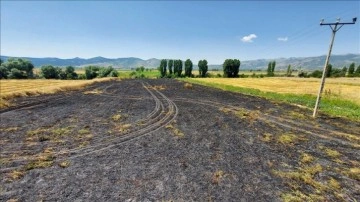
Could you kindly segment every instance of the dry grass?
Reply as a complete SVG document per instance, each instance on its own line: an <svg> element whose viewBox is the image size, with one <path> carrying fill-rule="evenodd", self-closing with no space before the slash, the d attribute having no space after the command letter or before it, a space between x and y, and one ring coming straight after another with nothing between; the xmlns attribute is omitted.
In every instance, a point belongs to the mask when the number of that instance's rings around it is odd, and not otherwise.
<svg viewBox="0 0 360 202"><path fill-rule="evenodd" d="M273 135L269 133L267 133L263 134L263 135L260 139L265 142L269 142L273 139Z"/></svg>
<svg viewBox="0 0 360 202"><path fill-rule="evenodd" d="M312 163L315 159L312 155L306 153L302 153L301 157L300 162L304 164Z"/></svg>
<svg viewBox="0 0 360 202"><path fill-rule="evenodd" d="M51 148L47 148L41 153L36 156L35 160L34 160L27 164L24 168L26 170L30 170L40 168L45 168L50 167L53 165L53 161L55 157L54 158L53 152Z"/></svg>
<svg viewBox="0 0 360 202"><path fill-rule="evenodd" d="M127 132L129 131L132 125L130 124L123 124L117 127L118 131L122 133Z"/></svg>
<svg viewBox="0 0 360 202"><path fill-rule="evenodd" d="M21 178L25 175L24 171L15 170L11 171L8 175L8 176L12 181L17 180Z"/></svg>
<svg viewBox="0 0 360 202"><path fill-rule="evenodd" d="M110 118L114 121L118 121L123 117L119 114L116 114L114 115Z"/></svg>
<svg viewBox="0 0 360 202"><path fill-rule="evenodd" d="M312 78L278 77L272 77L270 78L234 78L236 79L228 78L197 78L193 79L205 82L212 83L227 85L233 85L231 86L250 88L258 89L265 92L287 93L298 94L306 94L317 95L320 82L320 79ZM331 89L331 96L341 96L341 98L351 100L359 104L360 104L360 95L359 91L360 85L360 78L329 78L326 80L325 91Z"/></svg>
<svg viewBox="0 0 360 202"><path fill-rule="evenodd" d="M149 89L158 90L165 90L166 88L166 86L164 85L158 85L154 86L148 86Z"/></svg>
<svg viewBox="0 0 360 202"><path fill-rule="evenodd" d="M341 156L341 155L338 151L331 149L327 148L326 147L325 152L329 157L333 158L337 158Z"/></svg>
<svg viewBox="0 0 360 202"><path fill-rule="evenodd" d="M356 167L355 168L351 168L345 171L343 171L344 174L353 179L360 181L360 168Z"/></svg>
<svg viewBox="0 0 360 202"><path fill-rule="evenodd" d="M305 137L297 135L291 133L287 133L285 134L281 134L277 139L278 143L280 143L284 145L292 145L298 143L299 141L303 141L308 140Z"/></svg>
<svg viewBox="0 0 360 202"><path fill-rule="evenodd" d="M68 161L64 161L58 164L61 168L65 168L69 166L70 166L70 162Z"/></svg>
<svg viewBox="0 0 360 202"><path fill-rule="evenodd" d="M174 135L180 138L184 137L185 136L184 133L182 133L179 129L175 127L171 124L170 125L166 125L165 128L171 130Z"/></svg>
<svg viewBox="0 0 360 202"><path fill-rule="evenodd" d="M185 89L192 89L193 87L194 86L190 83L185 83L184 86Z"/></svg>
<svg viewBox="0 0 360 202"><path fill-rule="evenodd" d="M53 94L59 92L63 92L81 89L88 85L98 82L113 80L116 80L116 78L100 78L102 79L84 80L51 80L45 79L23 80L0 80L0 108L11 106L10 100L16 97L30 96L44 94Z"/></svg>
<svg viewBox="0 0 360 202"><path fill-rule="evenodd" d="M324 200L324 197L322 197L321 193L327 189L325 185L319 182L314 179L317 174L323 171L323 167L319 164L311 166L306 166L302 168L299 168L293 171L286 172L282 171L273 171L275 175L276 175L288 181L288 185L292 188L293 191L289 193L285 193L280 196L284 201L317 201L320 199ZM301 192L300 188L302 184L306 184L312 187L312 194L305 194Z"/></svg>
<svg viewBox="0 0 360 202"><path fill-rule="evenodd" d="M223 177L224 176L224 172L220 170L216 171L214 174L213 172L212 178L211 180L212 184L219 184L219 183Z"/></svg>

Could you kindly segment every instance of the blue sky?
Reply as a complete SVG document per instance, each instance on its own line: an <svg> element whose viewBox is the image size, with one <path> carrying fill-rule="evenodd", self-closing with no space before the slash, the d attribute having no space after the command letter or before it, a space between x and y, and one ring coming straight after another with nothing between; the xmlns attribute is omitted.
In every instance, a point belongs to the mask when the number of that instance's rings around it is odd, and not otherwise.
<svg viewBox="0 0 360 202"><path fill-rule="evenodd" d="M237 58L241 60L268 59L283 57L302 57L323 55L327 53L331 35L330 27L319 25L320 19L324 18L326 22L335 22L336 18L340 16L342 22L351 21L353 17L360 17L360 1L354 1L147 1L53 1L5 1L1 0L1 55L14 56L72 58L76 57L89 58L99 56L111 58L128 57L138 57L143 59L156 58L192 59L196 64L199 59L207 59L210 64L221 64L226 58ZM332 54L360 53L360 20L354 25L346 25L337 33Z"/></svg>

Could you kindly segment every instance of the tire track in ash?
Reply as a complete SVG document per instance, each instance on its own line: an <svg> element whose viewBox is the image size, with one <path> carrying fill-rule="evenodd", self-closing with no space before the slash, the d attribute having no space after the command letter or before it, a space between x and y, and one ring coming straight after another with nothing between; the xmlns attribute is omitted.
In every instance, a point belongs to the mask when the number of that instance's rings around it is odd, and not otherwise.
<svg viewBox="0 0 360 202"><path fill-rule="evenodd" d="M65 160L71 159L95 153L103 151L128 142L144 136L156 131L172 122L176 118L178 114L178 108L175 103L148 83L141 83L143 87L150 94L154 100L156 104L154 110L144 119L141 119L142 123L145 120L146 122L140 125L141 127L129 132L124 134L120 134L121 136L109 138L101 138L97 139L93 145L84 148L78 149L77 148L68 150L64 150L60 152L55 152L53 155L57 158L53 161L58 162ZM24 165L19 165L19 166L2 169L0 171L3 172L15 169ZM64 155L68 155L70 156L59 157ZM30 159L26 159L27 162Z"/></svg>
<svg viewBox="0 0 360 202"><path fill-rule="evenodd" d="M72 95L58 95L58 96L43 100L44 101L30 103L23 105L14 106L13 108L7 109L3 111L5 112L0 112L0 114L3 113L16 110L24 110L28 108L32 108L32 107L44 105L50 102L53 102L66 99L70 97ZM90 86L85 89L81 90L80 93L83 93L90 90L94 90L97 89L102 91L114 86L114 84L110 84L112 85L98 87ZM6 143L6 146L9 147L26 145L27 144L23 142L21 143ZM44 118L45 117L35 114L32 115L36 117L35 118L40 120ZM42 145L46 145L51 144L48 142L42 142ZM12 150L7 150L7 152L10 152ZM62 102L60 103L56 103L59 104L63 104ZM1 155L4 152L0 152ZM53 146L55 145L51 145L49 146ZM83 104L86 105L86 104L87 103ZM48 106L43 106L46 107Z"/></svg>
<svg viewBox="0 0 360 202"><path fill-rule="evenodd" d="M270 115L262 114L256 117L262 121L267 122L267 121L280 126L301 132L302 132L309 135L313 135L321 138L330 140L335 141L343 145L349 146L352 147L360 148L360 145L356 143L353 143L333 136L340 136L346 134L341 132L333 130L322 128L313 127L307 124L304 124L274 116ZM177 98L173 100L176 101L186 102L205 105L213 107L226 107L234 110L238 109L238 108L231 105L228 105L213 101L201 101L193 99ZM327 135L318 134L320 133L324 133L325 131ZM317 133L309 131L312 130L317 132ZM245 109L249 112L251 110ZM326 136L328 135L332 135L330 136Z"/></svg>
<svg viewBox="0 0 360 202"><path fill-rule="evenodd" d="M164 105L152 92L145 88L146 87L142 84L143 87L148 91L151 96L152 99L155 100L155 106L153 110L144 118L139 120L134 124L137 126L144 126L144 127L151 124L162 117L160 114L164 109ZM10 156L15 154L27 152L31 152L33 150L29 149L31 150L18 149L19 146L26 146L27 143L23 142L21 143L8 143L5 145L9 148L13 148L15 150L8 149L5 151L0 152L0 156L7 155L5 156ZM91 142L96 145L97 144L101 144L101 142L108 142L112 140L109 136L98 136L91 139ZM36 142L36 145L44 147L57 147L56 143L46 141L44 142ZM19 162L27 160L32 160L28 157L32 155L28 155L26 156L20 156L13 160L12 162ZM107 89L111 88L114 84L109 85L109 86L92 89L93 90L99 90L103 91L107 93ZM110 97L114 97L122 99L125 99L119 95L113 95L117 92L113 92L113 94L109 94ZM66 150L64 151L70 152L79 150L80 149L73 148L73 149ZM132 132L136 132L133 129L123 134L125 135ZM97 96L102 94L96 94ZM90 101L93 102L95 101Z"/></svg>
<svg viewBox="0 0 360 202"><path fill-rule="evenodd" d="M110 143L103 143L82 149L83 150L74 150L70 155L72 156L58 159L58 161L65 159L71 159L87 155L94 153L103 151L128 142L144 136L156 131L162 128L172 122L177 117L178 113L178 108L174 102L172 101L162 93L156 89L146 82L142 82L142 86L148 91L156 102L160 102L161 109L163 109L160 114L153 118L149 119L148 123L147 123L141 128L130 132L123 135L119 137L109 139ZM154 92L150 91L151 88Z"/></svg>

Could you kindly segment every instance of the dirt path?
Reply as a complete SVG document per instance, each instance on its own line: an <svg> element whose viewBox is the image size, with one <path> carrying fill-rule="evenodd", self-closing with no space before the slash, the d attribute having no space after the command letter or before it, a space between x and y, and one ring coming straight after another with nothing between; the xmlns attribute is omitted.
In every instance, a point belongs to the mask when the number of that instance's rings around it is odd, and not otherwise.
<svg viewBox="0 0 360 202"><path fill-rule="evenodd" d="M312 119L310 111L286 104L275 103L260 98L227 92L196 85L185 87L183 82L168 79L134 80L114 81L96 84L82 91L20 99L16 101L17 106L0 112L0 172L1 176L0 189L0 201L15 199L22 201L54 200L61 201L87 200L120 201L267 201L290 200L336 200L353 201L360 200L360 123L323 115L317 120Z"/></svg>

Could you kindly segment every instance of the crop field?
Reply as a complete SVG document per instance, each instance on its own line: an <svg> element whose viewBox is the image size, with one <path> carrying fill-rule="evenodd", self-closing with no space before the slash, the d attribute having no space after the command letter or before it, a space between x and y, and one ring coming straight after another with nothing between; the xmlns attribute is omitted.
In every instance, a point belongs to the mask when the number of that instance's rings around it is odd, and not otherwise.
<svg viewBox="0 0 360 202"><path fill-rule="evenodd" d="M46 79L26 80L0 80L0 109L6 107L11 106L9 100L16 97L31 96L43 94L53 94L62 91L66 91L75 90L83 88L88 85L98 82L109 80L109 78L101 78L103 79L85 80L50 80Z"/></svg>
<svg viewBox="0 0 360 202"><path fill-rule="evenodd" d="M309 109L245 94L231 92L172 79L127 79L98 82L81 89L67 92L61 91L53 95L43 94L27 97L18 97L11 101L14 106L0 110L0 201L149 201L360 201L360 153L360 122L342 118L332 117L322 113L314 120Z"/></svg>
<svg viewBox="0 0 360 202"><path fill-rule="evenodd" d="M296 94L302 94L317 95L319 88L320 83L320 79L310 78L274 77L270 77L266 78L238 78L233 79L229 78L197 78L196 80L205 82L229 85L241 87L258 89L265 92L287 93ZM327 78L324 90L330 95L356 102L360 105L360 78Z"/></svg>
<svg viewBox="0 0 360 202"><path fill-rule="evenodd" d="M320 79L310 78L275 77L265 78L204 78L182 79L189 82L201 84L226 90L264 97L265 98L291 103L312 109L314 106L320 83ZM322 111L335 116L342 116L356 120L360 120L360 78L328 78L326 82L323 93L320 108Z"/></svg>

